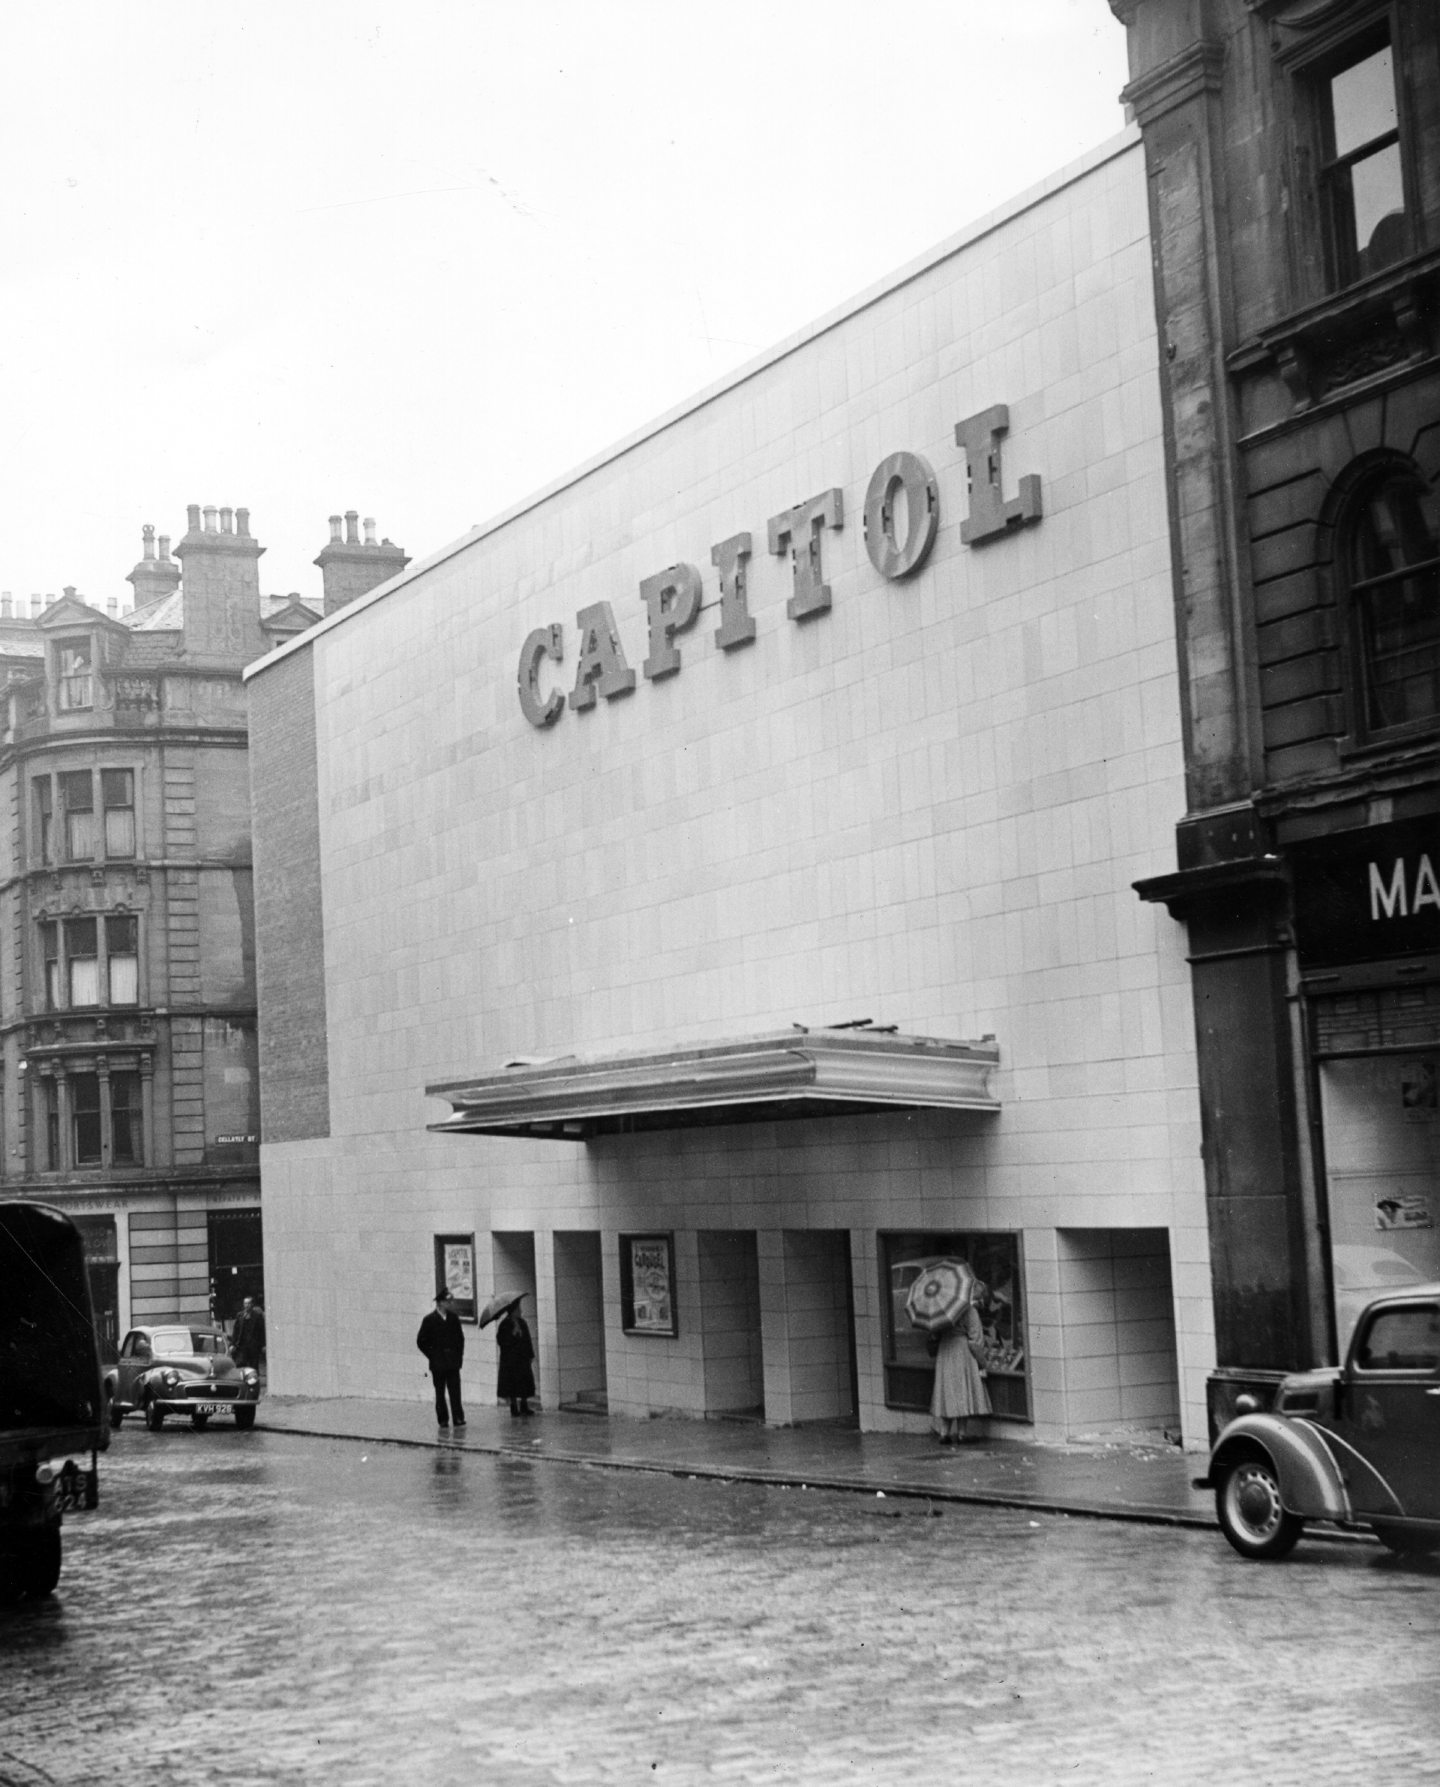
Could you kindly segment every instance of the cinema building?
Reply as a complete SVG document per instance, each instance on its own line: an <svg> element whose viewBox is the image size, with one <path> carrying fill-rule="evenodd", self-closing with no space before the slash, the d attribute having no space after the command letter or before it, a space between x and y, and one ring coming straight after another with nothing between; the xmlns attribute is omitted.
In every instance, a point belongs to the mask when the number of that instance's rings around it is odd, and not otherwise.
<svg viewBox="0 0 1440 1787"><path fill-rule="evenodd" d="M1032 1438L1166 1431L1202 1445L1214 1336L1191 993L1181 923L1131 890L1167 848L1185 789L1143 150L1132 131L501 517L352 602L250 668L266 1267L275 1391L425 1398L413 1333L441 1278L471 1313L495 1289L530 1293L543 1406L925 1431L932 1365L903 1301L922 1260L958 1254L981 1279L994 1432Z"/></svg>

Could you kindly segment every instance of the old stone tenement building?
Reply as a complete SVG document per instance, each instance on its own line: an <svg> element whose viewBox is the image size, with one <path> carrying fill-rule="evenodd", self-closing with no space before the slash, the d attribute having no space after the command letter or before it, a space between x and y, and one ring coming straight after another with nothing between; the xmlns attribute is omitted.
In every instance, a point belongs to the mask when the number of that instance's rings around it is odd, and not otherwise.
<svg viewBox="0 0 1440 1787"><path fill-rule="evenodd" d="M1131 100L1145 141L1160 330L1187 779L1173 869L1141 881L1140 892L1186 922L1194 994L1218 1363L1210 1400L1218 1418L1243 1384L1263 1394L1277 1372L1337 1356L1363 1303L1377 1292L1440 1274L1440 517L1435 486L1440 470L1440 11L1431 0L1111 0L1130 30Z"/></svg>
<svg viewBox="0 0 1440 1787"><path fill-rule="evenodd" d="M70 591L27 612L0 598L0 813L0 1125L5 1195L33 1196L68 1210L85 1233L104 1340L139 1322L232 1313L242 1295L263 1292L258 1157L259 1134L247 719L242 667L321 617L296 597L261 599L257 570L264 549L250 533L247 510L190 507L187 531L175 546L146 526L142 557L129 574L134 607L92 607ZM405 555L389 543L360 538L352 512L344 536L337 516L320 559L328 612L404 567Z"/></svg>

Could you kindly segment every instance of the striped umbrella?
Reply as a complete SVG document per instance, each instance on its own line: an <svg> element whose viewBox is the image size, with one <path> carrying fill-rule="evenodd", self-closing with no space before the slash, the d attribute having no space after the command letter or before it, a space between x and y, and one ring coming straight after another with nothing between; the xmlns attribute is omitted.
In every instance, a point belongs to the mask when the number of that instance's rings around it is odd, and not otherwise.
<svg viewBox="0 0 1440 1787"><path fill-rule="evenodd" d="M972 1299L976 1281L970 1269L964 1262L952 1259L942 1259L927 1264L913 1282L906 1299L906 1310L912 1326L931 1332L941 1331L957 1324Z"/></svg>

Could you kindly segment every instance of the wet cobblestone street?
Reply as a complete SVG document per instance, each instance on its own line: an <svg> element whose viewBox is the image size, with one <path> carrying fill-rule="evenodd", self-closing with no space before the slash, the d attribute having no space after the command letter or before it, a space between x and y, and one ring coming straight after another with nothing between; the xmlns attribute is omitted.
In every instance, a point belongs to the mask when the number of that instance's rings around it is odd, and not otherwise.
<svg viewBox="0 0 1440 1787"><path fill-rule="evenodd" d="M981 1781L1028 1787L1228 1782L1386 1785L1440 1780L1440 1567L1391 1559L1373 1545L1306 1541L1286 1566L1247 1566L1212 1532L716 1481L228 1429L153 1435L127 1425L102 1463L102 1509L67 1522L66 1570L54 1601L0 1611L0 1783L159 1787L331 1782L353 1787L445 1779L513 1783Z"/></svg>

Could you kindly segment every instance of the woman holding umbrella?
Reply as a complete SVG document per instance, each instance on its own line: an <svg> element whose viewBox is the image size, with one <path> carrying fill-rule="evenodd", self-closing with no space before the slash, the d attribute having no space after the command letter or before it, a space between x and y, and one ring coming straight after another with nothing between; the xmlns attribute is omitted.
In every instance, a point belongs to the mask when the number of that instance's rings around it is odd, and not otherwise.
<svg viewBox="0 0 1440 1787"><path fill-rule="evenodd" d="M912 1325L928 1330L935 1355L935 1377L930 1410L935 1431L942 1444L954 1444L981 1437L967 1432L971 1420L991 1414L990 1398L979 1363L984 1351L983 1328L976 1305L985 1290L961 1261L940 1260L923 1270L912 1286L906 1305Z"/></svg>
<svg viewBox="0 0 1440 1787"><path fill-rule="evenodd" d="M500 1315L496 1338L499 1355L497 1382L497 1397L508 1400L511 1416L529 1416L534 1413L528 1399L536 1393L533 1370L534 1348L529 1328L519 1310L524 1296L523 1292L489 1300L481 1314L480 1326Z"/></svg>

